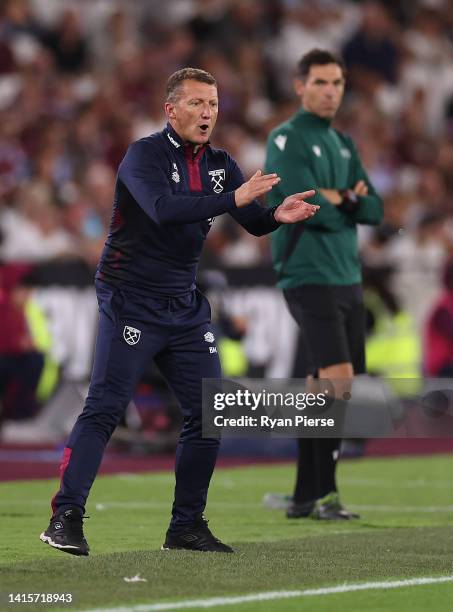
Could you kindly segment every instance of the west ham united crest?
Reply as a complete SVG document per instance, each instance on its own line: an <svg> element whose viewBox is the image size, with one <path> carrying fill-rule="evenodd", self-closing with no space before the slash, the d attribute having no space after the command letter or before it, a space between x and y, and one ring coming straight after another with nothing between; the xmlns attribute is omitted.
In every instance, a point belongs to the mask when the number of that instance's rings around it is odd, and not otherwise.
<svg viewBox="0 0 453 612"><path fill-rule="evenodd" d="M141 334L140 330L130 326L125 326L123 332L123 337L126 342L130 345L134 345L138 343L140 339Z"/></svg>
<svg viewBox="0 0 453 612"><path fill-rule="evenodd" d="M207 172L211 177L211 182L213 185L213 191L216 193L220 193L223 191L225 178L225 169L218 169Z"/></svg>

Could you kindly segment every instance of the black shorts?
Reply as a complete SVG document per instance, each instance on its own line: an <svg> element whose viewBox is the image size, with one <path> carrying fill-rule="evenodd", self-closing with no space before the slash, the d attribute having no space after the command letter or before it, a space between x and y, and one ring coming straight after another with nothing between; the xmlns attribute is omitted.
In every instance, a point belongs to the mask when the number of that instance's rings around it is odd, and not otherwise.
<svg viewBox="0 0 453 612"><path fill-rule="evenodd" d="M301 332L301 347L303 358L303 374L316 373L318 369L346 362L352 363L355 375L365 373L365 310L363 302L362 287L359 283L345 286L313 285L306 285L291 289L284 290L284 295L291 313L298 324Z"/></svg>

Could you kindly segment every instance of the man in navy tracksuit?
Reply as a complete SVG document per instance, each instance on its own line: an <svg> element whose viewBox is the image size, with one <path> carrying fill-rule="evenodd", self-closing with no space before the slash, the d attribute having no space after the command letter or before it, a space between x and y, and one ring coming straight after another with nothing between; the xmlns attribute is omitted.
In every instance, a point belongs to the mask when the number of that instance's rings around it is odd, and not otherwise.
<svg viewBox="0 0 453 612"><path fill-rule="evenodd" d="M121 418L148 361L154 359L180 402L184 423L176 454L176 483L172 517L163 549L184 548L193 550L227 552L233 551L212 535L202 514L206 504L207 493L218 450L219 440L202 438L202 378L219 378L222 372L211 326L209 302L196 288L196 271L203 243L215 217L228 212L249 232L258 236L271 232L281 224L301 221L313 215L318 208L304 202L303 198L313 195L312 191L288 197L278 208L266 209L253 200L269 191L279 180L276 174L264 175L259 171L246 183L237 164L225 151L211 148L208 140L217 119L218 105L216 80L209 74L199 69L186 68L173 74L167 84L166 114L169 122L165 130L132 143L119 167L110 230L96 275L96 285L100 316L94 366L86 404L71 433L63 454L60 489L52 500L53 514L48 529L40 535L42 541L71 554L87 555L89 548L83 534L83 517L87 497L99 467L106 444Z"/></svg>

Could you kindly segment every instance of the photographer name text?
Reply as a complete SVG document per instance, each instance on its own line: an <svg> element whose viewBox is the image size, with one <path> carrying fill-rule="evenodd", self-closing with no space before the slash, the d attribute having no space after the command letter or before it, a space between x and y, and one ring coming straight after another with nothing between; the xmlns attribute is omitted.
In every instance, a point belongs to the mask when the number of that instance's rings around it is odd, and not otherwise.
<svg viewBox="0 0 453 612"><path fill-rule="evenodd" d="M331 418L308 417L304 415L295 415L294 417L274 418L264 415L260 415L259 417L247 416L244 415L236 418L226 417L222 415L216 415L213 420L215 427L242 428L256 427L274 429L293 427L335 427L335 420Z"/></svg>

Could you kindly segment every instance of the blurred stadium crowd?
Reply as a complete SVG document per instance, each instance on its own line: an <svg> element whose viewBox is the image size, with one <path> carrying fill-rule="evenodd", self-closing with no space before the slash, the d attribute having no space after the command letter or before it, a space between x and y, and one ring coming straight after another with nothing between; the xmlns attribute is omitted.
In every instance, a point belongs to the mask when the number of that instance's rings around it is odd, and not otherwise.
<svg viewBox="0 0 453 612"><path fill-rule="evenodd" d="M186 65L196 66L212 72L219 82L220 114L212 144L229 149L248 176L263 165L268 131L295 111L298 103L292 91L292 75L300 55L314 47L328 48L343 55L348 69L348 89L336 124L354 138L371 179L385 200L385 222L378 230L361 230L360 237L366 282L391 318L403 311L421 347L427 322L442 291L442 275L453 248L453 2L449 0L338 1L332 0L115 0L1 0L0 5L0 321L0 389L10 417L34 387L42 367L35 353L45 353L46 340L37 331L36 312L26 312L32 286L55 282L45 265L58 262L68 275L67 262L80 262L91 276L108 230L116 168L130 142L164 126L163 93L168 74ZM219 218L213 226L206 247L204 267L216 269L270 267L269 239L251 237L226 218ZM448 338L453 338L453 298L438 323ZM412 373L421 371L422 361L412 336ZM385 333L393 337L402 331L390 326ZM379 318L371 306L370 325ZM26 354L33 354L32 361L19 361ZM30 334L30 321L34 316L35 331ZM30 416L32 410L23 410L21 416Z"/></svg>

